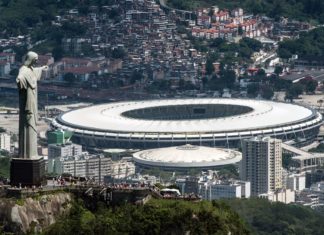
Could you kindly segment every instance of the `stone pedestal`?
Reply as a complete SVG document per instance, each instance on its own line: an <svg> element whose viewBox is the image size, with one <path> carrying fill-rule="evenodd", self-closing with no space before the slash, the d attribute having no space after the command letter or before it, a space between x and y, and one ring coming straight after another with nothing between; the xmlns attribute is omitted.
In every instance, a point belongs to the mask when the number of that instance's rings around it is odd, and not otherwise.
<svg viewBox="0 0 324 235"><path fill-rule="evenodd" d="M34 159L30 159L14 158L11 160L10 173L10 181L12 186L19 186L21 185L22 187L27 186L38 186L43 185L46 183L45 172L45 161L42 156L38 158Z"/></svg>

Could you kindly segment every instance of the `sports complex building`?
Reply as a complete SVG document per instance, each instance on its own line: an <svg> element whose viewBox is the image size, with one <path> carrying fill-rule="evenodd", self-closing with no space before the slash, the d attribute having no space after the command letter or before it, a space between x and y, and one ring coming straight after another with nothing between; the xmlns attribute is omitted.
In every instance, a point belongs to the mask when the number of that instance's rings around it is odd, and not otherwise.
<svg viewBox="0 0 324 235"><path fill-rule="evenodd" d="M213 169L227 165L236 164L241 161L242 155L240 152L229 149L216 148L201 146L195 146L188 144L180 146L160 148L145 150L140 151L133 154L133 159L136 164L137 165L144 168L158 167L159 169L170 170L185 170L194 168L205 169Z"/></svg>
<svg viewBox="0 0 324 235"><path fill-rule="evenodd" d="M195 98L197 99L175 99L120 102L96 105L71 111L58 116L52 123L53 128L66 130L74 132L73 141L90 147L117 148L134 148L147 149L188 144L206 146L238 147L243 139L258 136L269 136L302 145L310 143L316 138L323 120L322 115L313 109L294 104L268 101L243 99Z"/></svg>

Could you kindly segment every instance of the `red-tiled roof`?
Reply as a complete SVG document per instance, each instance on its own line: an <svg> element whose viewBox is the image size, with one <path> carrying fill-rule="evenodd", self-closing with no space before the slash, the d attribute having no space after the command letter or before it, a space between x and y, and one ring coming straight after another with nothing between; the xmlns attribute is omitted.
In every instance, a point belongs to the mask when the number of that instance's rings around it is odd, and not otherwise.
<svg viewBox="0 0 324 235"><path fill-rule="evenodd" d="M78 64L82 64L80 63L86 64L90 62L90 60L86 59L77 58L63 57L61 61L67 63L69 63L74 64L72 63Z"/></svg>
<svg viewBox="0 0 324 235"><path fill-rule="evenodd" d="M0 56L15 56L15 54L13 53L8 53L2 52L1 51Z"/></svg>
<svg viewBox="0 0 324 235"><path fill-rule="evenodd" d="M225 16L229 14L229 12L225 11L221 11L216 14L215 15L219 17Z"/></svg>
<svg viewBox="0 0 324 235"><path fill-rule="evenodd" d="M8 62L5 60L0 60L0 65L6 65Z"/></svg>
<svg viewBox="0 0 324 235"><path fill-rule="evenodd" d="M97 67L92 66L90 67L78 67L66 68L64 71L64 73L70 73L82 75L83 74L88 74L94 72L98 72L100 69Z"/></svg>

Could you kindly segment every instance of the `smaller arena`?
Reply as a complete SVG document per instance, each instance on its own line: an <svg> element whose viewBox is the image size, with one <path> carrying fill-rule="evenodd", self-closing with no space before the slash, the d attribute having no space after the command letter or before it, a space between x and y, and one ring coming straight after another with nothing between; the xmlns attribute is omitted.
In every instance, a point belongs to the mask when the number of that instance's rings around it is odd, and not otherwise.
<svg viewBox="0 0 324 235"><path fill-rule="evenodd" d="M200 146L195 146L187 144L182 146L174 147L160 148L148 150L141 151L133 154L133 158L136 164L141 167L158 167L167 170L187 170L193 168L205 169L209 169L216 168L232 164L238 163L242 158L242 154L237 151L227 149L215 148Z"/></svg>

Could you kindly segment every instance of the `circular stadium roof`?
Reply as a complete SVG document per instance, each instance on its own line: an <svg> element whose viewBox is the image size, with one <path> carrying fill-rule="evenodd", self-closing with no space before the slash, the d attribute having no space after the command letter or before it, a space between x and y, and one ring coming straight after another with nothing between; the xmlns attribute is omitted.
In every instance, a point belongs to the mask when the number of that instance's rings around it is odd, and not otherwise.
<svg viewBox="0 0 324 235"><path fill-rule="evenodd" d="M156 167L177 168L192 168L196 167L201 168L207 168L232 164L239 162L242 158L242 154L239 152L227 149L215 148L200 146L192 146L194 145L186 145L175 147L160 148L141 151L133 154L133 158L136 163L143 165Z"/></svg>
<svg viewBox="0 0 324 235"><path fill-rule="evenodd" d="M305 107L293 104L268 101L237 99L176 99L145 101L123 102L112 103L87 107L65 113L57 118L54 122L54 126L77 132L81 130L118 133L188 133L204 133L235 132L256 130L274 128L290 125L298 124L312 120L322 121L322 117L317 113L312 110ZM235 115L226 114L219 116L209 115L206 117L199 118L199 106L208 108L211 104L216 106L212 110L226 110L226 107L235 107L231 110L236 110L236 107L242 107L239 112L233 111ZM183 113L187 106L195 106L198 113L194 119ZM170 107L179 107L182 106L181 113L176 116L165 116L165 114ZM218 109L216 105L222 105ZM159 108L163 108L159 114ZM176 108L171 111L176 112ZM150 115L150 112L156 113ZM158 116L162 116L159 120Z"/></svg>

